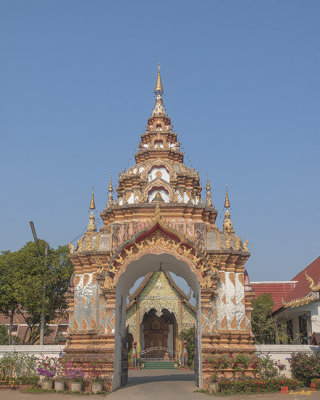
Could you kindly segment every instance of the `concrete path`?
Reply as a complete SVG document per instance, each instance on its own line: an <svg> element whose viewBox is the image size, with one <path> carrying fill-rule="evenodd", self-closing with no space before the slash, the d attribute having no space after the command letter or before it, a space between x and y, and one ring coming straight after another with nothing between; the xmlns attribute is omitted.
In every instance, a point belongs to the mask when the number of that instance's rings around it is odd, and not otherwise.
<svg viewBox="0 0 320 400"><path fill-rule="evenodd" d="M205 400L207 396L201 393L195 393L196 387L194 383L194 375L192 371L184 370L153 370L129 371L129 380L127 385L108 395L108 400L137 400L185 400L198 399Z"/></svg>

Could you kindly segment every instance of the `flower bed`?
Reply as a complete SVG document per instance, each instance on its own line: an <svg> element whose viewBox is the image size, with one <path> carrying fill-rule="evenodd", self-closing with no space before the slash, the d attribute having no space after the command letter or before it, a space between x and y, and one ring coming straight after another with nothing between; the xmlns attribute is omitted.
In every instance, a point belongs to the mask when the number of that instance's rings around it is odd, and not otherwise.
<svg viewBox="0 0 320 400"><path fill-rule="evenodd" d="M310 387L315 390L320 390L320 379L318 378L313 378L311 381Z"/></svg>
<svg viewBox="0 0 320 400"><path fill-rule="evenodd" d="M292 355L289 361L291 369L292 375L295 378L300 380L304 382L305 387L309 387L312 380L318 378L320 374L320 359L317 354L309 353L298 352L290 354Z"/></svg>
<svg viewBox="0 0 320 400"><path fill-rule="evenodd" d="M220 382L220 390L223 392L265 392L280 391L282 386L287 386L289 390L296 389L303 386L302 382L295 379L282 379L277 378L273 379L262 380L256 379L248 380L230 381Z"/></svg>

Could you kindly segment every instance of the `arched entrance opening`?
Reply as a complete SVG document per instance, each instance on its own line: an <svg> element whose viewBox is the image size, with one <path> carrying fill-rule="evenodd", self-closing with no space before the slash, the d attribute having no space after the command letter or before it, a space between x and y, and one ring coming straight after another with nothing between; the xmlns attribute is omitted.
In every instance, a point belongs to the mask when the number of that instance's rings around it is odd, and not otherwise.
<svg viewBox="0 0 320 400"><path fill-rule="evenodd" d="M167 308L163 308L159 314L157 308L151 308L149 312L145 312L139 328L141 332L140 341L141 351L145 359L154 359L167 357L171 358L175 357L177 348L176 343L177 321L174 313L169 311Z"/></svg>
<svg viewBox="0 0 320 400"><path fill-rule="evenodd" d="M122 346L126 346L126 335L128 335L126 323L126 299L130 289L134 284L138 278L142 277L151 272L159 271L160 266L163 271L169 271L185 279L195 296L196 322L196 345L195 370L195 381L202 388L202 368L201 355L201 305L200 296L201 292L198 278L187 263L177 258L173 254L164 253L162 254L147 254L127 265L126 269L119 278L116 286L115 297L115 342L114 365L114 372L112 386L113 390L121 386L121 383L125 382L124 375L128 374L123 357L127 354ZM153 310L145 319L147 330L148 340L165 340L166 329L161 330L162 336L156 334L157 332L152 333L152 322L161 327L161 321L165 322L162 326L168 325L167 322L174 322L173 317L168 310L162 309L159 317ZM145 315L139 316L139 321L144 319ZM168 339L169 330L166 338ZM159 328L158 333L161 333Z"/></svg>

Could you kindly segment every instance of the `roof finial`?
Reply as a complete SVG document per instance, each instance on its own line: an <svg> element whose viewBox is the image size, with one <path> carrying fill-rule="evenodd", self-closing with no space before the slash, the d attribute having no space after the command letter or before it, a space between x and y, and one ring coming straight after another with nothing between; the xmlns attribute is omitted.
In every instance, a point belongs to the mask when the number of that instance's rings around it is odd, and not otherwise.
<svg viewBox="0 0 320 400"><path fill-rule="evenodd" d="M91 211L89 218L89 222L87 228L87 232L96 232L97 230L97 228L95 222L95 217L93 211Z"/></svg>
<svg viewBox="0 0 320 400"><path fill-rule="evenodd" d="M96 207L95 208L94 193L94 186L92 186L92 193L91 200L89 208L90 210L94 210Z"/></svg>
<svg viewBox="0 0 320 400"><path fill-rule="evenodd" d="M230 208L230 204L228 192L228 186L226 183L226 193L224 207L225 208L227 209Z"/></svg>
<svg viewBox="0 0 320 400"><path fill-rule="evenodd" d="M152 113L152 117L164 117L166 116L166 112L163 103L162 95L163 93L163 88L161 80L160 69L160 64L159 62L158 71L158 72L156 84L154 91L156 98L155 105Z"/></svg>
<svg viewBox="0 0 320 400"><path fill-rule="evenodd" d="M213 205L212 199L211 196L211 188L209 180L209 174L207 177L207 181L206 190L207 192L205 205L212 207Z"/></svg>
<svg viewBox="0 0 320 400"><path fill-rule="evenodd" d="M228 193L228 189L226 184L226 194L224 206L226 208L225 217L224 215L223 230L226 232L234 233L233 225L231 221L231 216L229 211L228 208L230 208L230 203Z"/></svg>
<svg viewBox="0 0 320 400"><path fill-rule="evenodd" d="M158 72L157 79L154 91L155 94L163 94L163 88L161 79L160 70L160 62L158 65Z"/></svg>
<svg viewBox="0 0 320 400"><path fill-rule="evenodd" d="M112 175L110 175L109 192L108 200L107 204L107 208L108 208L112 207L113 203L113 190L112 179Z"/></svg>

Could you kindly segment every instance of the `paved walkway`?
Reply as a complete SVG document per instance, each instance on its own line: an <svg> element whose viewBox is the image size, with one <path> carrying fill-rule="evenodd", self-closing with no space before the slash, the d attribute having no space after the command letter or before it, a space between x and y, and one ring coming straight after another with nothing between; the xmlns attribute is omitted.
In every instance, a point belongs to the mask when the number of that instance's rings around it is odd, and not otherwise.
<svg viewBox="0 0 320 400"><path fill-rule="evenodd" d="M143 370L139 371L129 371L129 380L127 385L108 395L92 395L88 396L52 393L22 393L17 390L0 390L0 400L84 400L87 398L89 400L190 400L320 400L320 392L313 392L309 395L272 393L270 394L258 394L227 396L218 396L195 392L194 375L192 372L184 370Z"/></svg>
<svg viewBox="0 0 320 400"><path fill-rule="evenodd" d="M191 400L195 399L206 400L207 396L201 393L195 393L196 387L194 383L194 375L192 371L184 370L145 370L137 371L133 370L129 371L129 380L127 385L108 395L108 400L170 400Z"/></svg>

